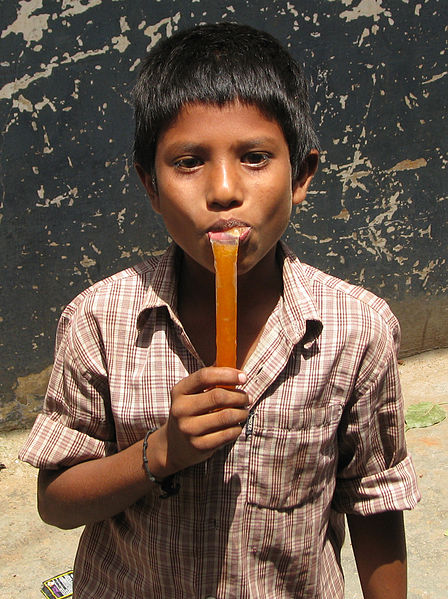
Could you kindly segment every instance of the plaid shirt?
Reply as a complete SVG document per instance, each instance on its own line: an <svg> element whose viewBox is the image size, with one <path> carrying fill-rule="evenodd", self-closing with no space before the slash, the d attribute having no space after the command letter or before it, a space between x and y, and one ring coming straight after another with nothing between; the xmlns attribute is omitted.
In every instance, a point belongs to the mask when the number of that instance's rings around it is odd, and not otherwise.
<svg viewBox="0 0 448 599"><path fill-rule="evenodd" d="M367 515L387 510L411 509L419 499L414 470L405 446L402 405L396 358L399 324L382 299L302 263L282 244L284 292L245 368L249 380L244 386L251 401L250 417L240 438L205 462L178 473L179 495L161 500L159 487L117 516L84 528L75 564L75 599L185 598L254 599L308 598L335 599L343 598L343 578L338 559L344 535L344 513ZM170 408L170 390L180 379L203 366L176 315L176 250L174 245L160 259L155 258L101 281L77 297L63 312L58 330L56 360L44 407L19 457L39 468L58 468L119 451L142 438L147 430L164 424Z"/></svg>

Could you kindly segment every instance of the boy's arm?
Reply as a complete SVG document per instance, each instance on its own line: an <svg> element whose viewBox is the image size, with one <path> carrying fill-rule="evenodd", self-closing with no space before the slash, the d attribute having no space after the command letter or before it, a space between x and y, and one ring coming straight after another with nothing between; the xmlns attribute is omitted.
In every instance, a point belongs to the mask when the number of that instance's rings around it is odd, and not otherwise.
<svg viewBox="0 0 448 599"><path fill-rule="evenodd" d="M401 511L391 511L368 516L347 515L351 539L359 576L363 591L364 599L407 599L407 577L406 548L403 515Z"/></svg>
<svg viewBox="0 0 448 599"><path fill-rule="evenodd" d="M247 417L247 396L243 391L230 389L232 387L245 382L245 375L233 369L213 368L204 368L183 379L172 389L172 403L169 418L162 427L149 436L147 454L149 467L154 476L161 479L207 459L218 449L237 438ZM49 524L67 529L103 520L116 515L148 493L153 485L147 478L142 465L143 442L140 441L114 455L80 463L63 470L40 470L38 484L38 507L42 519ZM216 388L223 385L230 388Z"/></svg>
<svg viewBox="0 0 448 599"><path fill-rule="evenodd" d="M64 529L69 529L109 518L123 510L149 492L151 484L145 476L142 466L142 440L117 454L80 463L70 467L57 470L40 469L38 479L38 509L41 519L48 524Z"/></svg>

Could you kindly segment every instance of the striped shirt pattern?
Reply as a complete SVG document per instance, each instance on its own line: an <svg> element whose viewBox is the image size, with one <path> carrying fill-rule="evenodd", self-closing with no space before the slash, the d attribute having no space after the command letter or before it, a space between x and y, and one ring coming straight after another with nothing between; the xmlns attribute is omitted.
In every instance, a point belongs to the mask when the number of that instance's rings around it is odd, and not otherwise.
<svg viewBox="0 0 448 599"><path fill-rule="evenodd" d="M279 247L285 289L245 367L248 379L244 387L251 402L249 418L238 441L216 452L210 459L175 475L181 487L178 495L161 500L159 487L117 516L84 528L75 564L74 599L184 598L253 599L342 599L345 591L338 557L344 536L344 513L367 515L389 510L412 509L419 499L414 468L406 449L403 426L403 407L397 368L399 324L385 302L364 289L343 282L301 262L283 243ZM58 468L113 454L142 439L148 429L163 425L170 410L170 390L182 378L204 366L176 315L176 247L172 245L162 257L151 259L97 283L77 297L62 313L57 334L55 363L44 406L19 457L39 468Z"/></svg>

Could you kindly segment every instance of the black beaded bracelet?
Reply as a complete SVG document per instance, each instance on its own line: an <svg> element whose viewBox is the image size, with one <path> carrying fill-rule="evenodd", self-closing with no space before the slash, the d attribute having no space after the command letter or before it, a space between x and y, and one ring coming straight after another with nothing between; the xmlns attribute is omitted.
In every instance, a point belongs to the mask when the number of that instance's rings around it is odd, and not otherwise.
<svg viewBox="0 0 448 599"><path fill-rule="evenodd" d="M169 476L159 481L151 472L149 468L147 454L147 449L148 439L151 434L158 429L150 429L146 434L143 441L143 450L142 454L143 462L143 468L146 474L150 481L160 486L162 491L160 498L165 499L178 493L181 485L174 483L174 475Z"/></svg>

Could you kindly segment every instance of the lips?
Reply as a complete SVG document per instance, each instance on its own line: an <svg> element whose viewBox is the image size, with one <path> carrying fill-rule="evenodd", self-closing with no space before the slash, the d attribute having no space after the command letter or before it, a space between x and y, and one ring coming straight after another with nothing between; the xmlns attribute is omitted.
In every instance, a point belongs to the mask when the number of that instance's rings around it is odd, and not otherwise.
<svg viewBox="0 0 448 599"><path fill-rule="evenodd" d="M218 221L209 229L208 234L210 240L222 240L230 237L233 238L238 237L241 244L248 236L251 230L251 226L242 221L234 219L226 220L222 219Z"/></svg>

